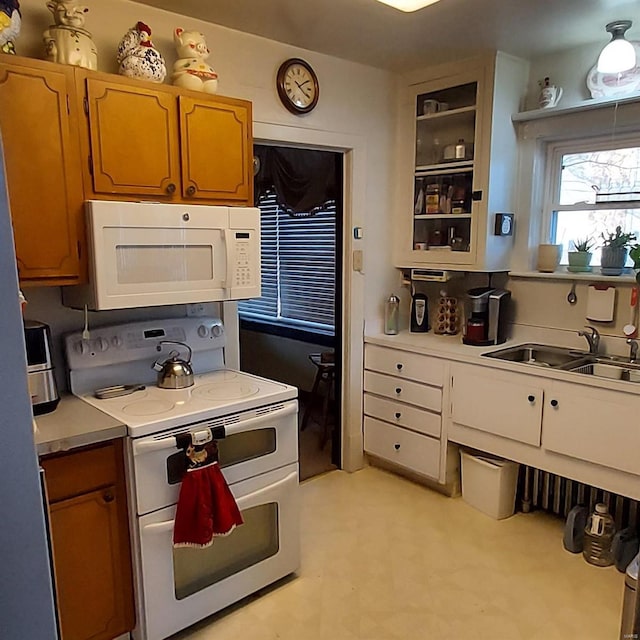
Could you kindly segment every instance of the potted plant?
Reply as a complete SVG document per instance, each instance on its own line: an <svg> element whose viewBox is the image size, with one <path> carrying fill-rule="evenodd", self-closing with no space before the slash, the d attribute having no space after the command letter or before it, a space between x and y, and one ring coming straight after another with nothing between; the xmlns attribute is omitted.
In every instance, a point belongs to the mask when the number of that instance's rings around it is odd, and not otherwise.
<svg viewBox="0 0 640 640"><path fill-rule="evenodd" d="M636 235L632 233L623 233L621 227L617 226L614 233L601 234L603 241L601 255L601 270L604 275L620 275L623 271L627 256L628 249L632 246L632 241L636 241Z"/></svg>
<svg viewBox="0 0 640 640"><path fill-rule="evenodd" d="M633 267L636 272L636 280L640 285L640 244L634 243L630 248L629 255L634 263Z"/></svg>
<svg viewBox="0 0 640 640"><path fill-rule="evenodd" d="M590 238L572 240L573 250L568 252L569 265L568 270L571 272L590 272L591 268L590 264L592 256L591 248L595 242Z"/></svg>

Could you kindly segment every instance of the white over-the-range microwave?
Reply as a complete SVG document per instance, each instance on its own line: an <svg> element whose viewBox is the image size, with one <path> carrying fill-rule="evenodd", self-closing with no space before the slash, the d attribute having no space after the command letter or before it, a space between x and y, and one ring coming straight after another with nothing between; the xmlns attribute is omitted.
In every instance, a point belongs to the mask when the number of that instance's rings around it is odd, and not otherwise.
<svg viewBox="0 0 640 640"><path fill-rule="evenodd" d="M72 307L100 310L244 299L261 296L260 232L260 211L254 208L92 200L86 202L86 215L89 250L89 284L63 288L63 303Z"/></svg>

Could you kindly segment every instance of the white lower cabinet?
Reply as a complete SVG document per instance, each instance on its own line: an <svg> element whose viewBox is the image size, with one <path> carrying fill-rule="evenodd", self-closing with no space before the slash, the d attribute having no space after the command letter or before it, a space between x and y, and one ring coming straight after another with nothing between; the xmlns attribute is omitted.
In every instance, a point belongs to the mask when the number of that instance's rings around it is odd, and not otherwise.
<svg viewBox="0 0 640 640"><path fill-rule="evenodd" d="M445 365L440 359L370 344L365 344L364 405L364 448L366 453L418 474L440 481L442 453L441 437L442 388L445 377Z"/></svg>
<svg viewBox="0 0 640 640"><path fill-rule="evenodd" d="M640 450L640 396L557 381L553 381L546 396L542 433L542 445L544 449L640 476L639 454Z"/></svg>
<svg viewBox="0 0 640 640"><path fill-rule="evenodd" d="M544 392L539 379L522 374L493 370L487 367L468 365L455 365L452 369L452 420L456 423L535 446L540 446Z"/></svg>
<svg viewBox="0 0 640 640"><path fill-rule="evenodd" d="M461 427L535 447L537 457L529 458L528 452L521 449L510 449L524 462L542 467L561 475L565 473L564 456L585 463L591 463L627 474L640 475L638 456L640 449L640 430L638 419L640 412L640 395L575 383L556 380L474 365L452 364L451 417L453 439L461 443L479 447L481 441L487 443L486 436L466 437ZM574 465L570 469L575 479L586 482L593 482L591 478L583 477ZM500 450L487 451L505 456L506 447L499 446Z"/></svg>

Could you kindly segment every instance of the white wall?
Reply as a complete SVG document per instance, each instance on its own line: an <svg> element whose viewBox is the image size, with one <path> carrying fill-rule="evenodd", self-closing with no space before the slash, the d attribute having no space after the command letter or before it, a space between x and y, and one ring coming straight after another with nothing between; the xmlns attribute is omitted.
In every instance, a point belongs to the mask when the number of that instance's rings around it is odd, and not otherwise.
<svg viewBox="0 0 640 640"><path fill-rule="evenodd" d="M116 71L115 53L118 43L127 30L141 19L151 27L153 41L171 67L175 58L172 37L174 27L197 29L204 33L212 53L209 61L219 75L219 93L253 101L254 140L292 141L301 146L327 147L345 151L347 171L345 241L345 345L347 370L345 379L350 388L345 391L343 410L347 427L345 468L355 468L361 461L361 396L362 328L365 318L379 319L381 301L395 283L396 275L392 267L390 236L391 222L388 212L391 207L390 185L394 98L394 78L388 72L341 60L124 0L88 1L87 28L92 34L98 49L99 71ZM302 117L293 116L280 104L275 87L276 72L281 62L289 57L303 57L316 69L320 85L319 104L312 113ZM23 27L15 46L20 55L44 58L41 35L50 23L50 15L43 0L22 0ZM364 273L355 273L350 270L351 249L364 248ZM364 240L353 241L351 226L364 226Z"/></svg>

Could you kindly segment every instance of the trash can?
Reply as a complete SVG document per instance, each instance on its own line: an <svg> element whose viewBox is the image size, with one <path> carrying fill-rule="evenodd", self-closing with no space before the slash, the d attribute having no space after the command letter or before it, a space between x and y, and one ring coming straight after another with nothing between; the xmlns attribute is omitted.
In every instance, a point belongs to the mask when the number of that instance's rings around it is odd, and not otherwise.
<svg viewBox="0 0 640 640"><path fill-rule="evenodd" d="M631 562L627 568L625 575L625 584L623 600L622 617L620 635L620 640L629 640L638 638L634 634L634 628L636 609L636 594L638 582L638 575L640 563L640 552Z"/></svg>
<svg viewBox="0 0 640 640"><path fill-rule="evenodd" d="M514 514L519 464L492 456L461 450L462 497L468 504L493 518L499 520L509 517Z"/></svg>

